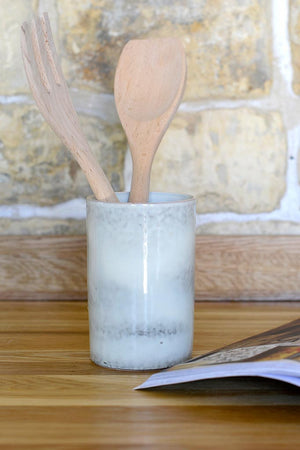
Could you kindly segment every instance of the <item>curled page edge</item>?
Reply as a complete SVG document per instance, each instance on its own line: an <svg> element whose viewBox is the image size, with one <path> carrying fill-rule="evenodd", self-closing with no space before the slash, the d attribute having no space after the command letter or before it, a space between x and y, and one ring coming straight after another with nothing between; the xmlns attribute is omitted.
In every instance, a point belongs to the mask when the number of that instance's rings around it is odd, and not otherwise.
<svg viewBox="0 0 300 450"><path fill-rule="evenodd" d="M284 359L285 360L253 362L247 362L220 364L189 368L185 368L181 370L171 371L165 371L157 373L151 376L142 384L134 388L134 390L145 389L168 385L177 384L210 379L245 376L255 376L267 378L272 378L300 386L300 365L298 362Z"/></svg>

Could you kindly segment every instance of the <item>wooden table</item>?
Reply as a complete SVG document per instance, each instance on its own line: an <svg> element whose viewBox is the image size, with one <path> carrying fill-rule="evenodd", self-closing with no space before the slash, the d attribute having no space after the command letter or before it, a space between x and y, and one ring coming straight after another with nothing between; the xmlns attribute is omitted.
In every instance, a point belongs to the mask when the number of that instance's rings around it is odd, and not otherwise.
<svg viewBox="0 0 300 450"><path fill-rule="evenodd" d="M89 361L87 307L86 302L17 302L7 301L0 304L0 449L44 449L153 448L250 449L298 449L300 434L300 402L299 389L282 383L255 378L250 379L209 381L149 391L132 391L134 387L146 379L151 373L135 373L115 371L96 366ZM195 336L194 355L209 351L299 317L300 303L233 303L197 303L195 315Z"/></svg>

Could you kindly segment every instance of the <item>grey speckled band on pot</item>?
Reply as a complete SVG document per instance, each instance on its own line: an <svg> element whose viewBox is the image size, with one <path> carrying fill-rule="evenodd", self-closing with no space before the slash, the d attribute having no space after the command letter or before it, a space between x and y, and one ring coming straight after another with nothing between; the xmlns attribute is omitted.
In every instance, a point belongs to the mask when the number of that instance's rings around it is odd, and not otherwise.
<svg viewBox="0 0 300 450"><path fill-rule="evenodd" d="M195 217L195 201L191 196L165 193L151 193L149 203L143 204L128 203L128 193L117 193L121 203L103 203L91 197L87 199L88 276L88 298L91 360L103 366L121 369L143 370L167 367L187 359L191 354L193 338L194 287Z"/></svg>

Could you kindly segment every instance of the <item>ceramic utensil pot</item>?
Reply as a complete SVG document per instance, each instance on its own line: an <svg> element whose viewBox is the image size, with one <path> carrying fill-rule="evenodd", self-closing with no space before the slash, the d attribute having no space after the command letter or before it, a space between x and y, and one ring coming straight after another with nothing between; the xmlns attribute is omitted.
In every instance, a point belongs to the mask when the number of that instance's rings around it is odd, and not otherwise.
<svg viewBox="0 0 300 450"><path fill-rule="evenodd" d="M158 193L150 193L149 203L141 204L128 203L128 193L118 193L119 203L110 203L100 202L93 198L88 198L87 203L88 271L88 298L91 359L97 364L111 368L139 370L164 368L187 359L191 354L193 338L195 212L195 202L192 197L185 195Z"/></svg>

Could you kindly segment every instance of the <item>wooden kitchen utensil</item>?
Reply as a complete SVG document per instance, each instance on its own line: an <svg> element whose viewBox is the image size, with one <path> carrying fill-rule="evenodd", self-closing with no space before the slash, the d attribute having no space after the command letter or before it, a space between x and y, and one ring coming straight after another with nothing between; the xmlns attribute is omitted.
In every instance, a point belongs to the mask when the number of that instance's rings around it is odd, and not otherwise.
<svg viewBox="0 0 300 450"><path fill-rule="evenodd" d="M117 110L128 140L133 162L133 174L129 201L135 203L148 201L151 168L154 156L165 132L178 107L184 91L186 76L186 62L184 50L180 41L175 38L162 38L158 39L132 40L126 44L121 54L115 75L114 92Z"/></svg>
<svg viewBox="0 0 300 450"><path fill-rule="evenodd" d="M22 54L26 75L36 103L43 116L53 130L73 155L84 172L95 196L99 200L109 202L117 202L118 200L109 182L91 150L81 128L78 117L71 100L66 82L63 76L54 44L48 14L44 13L40 18L36 18L30 23L26 22L22 24L21 42Z"/></svg>

